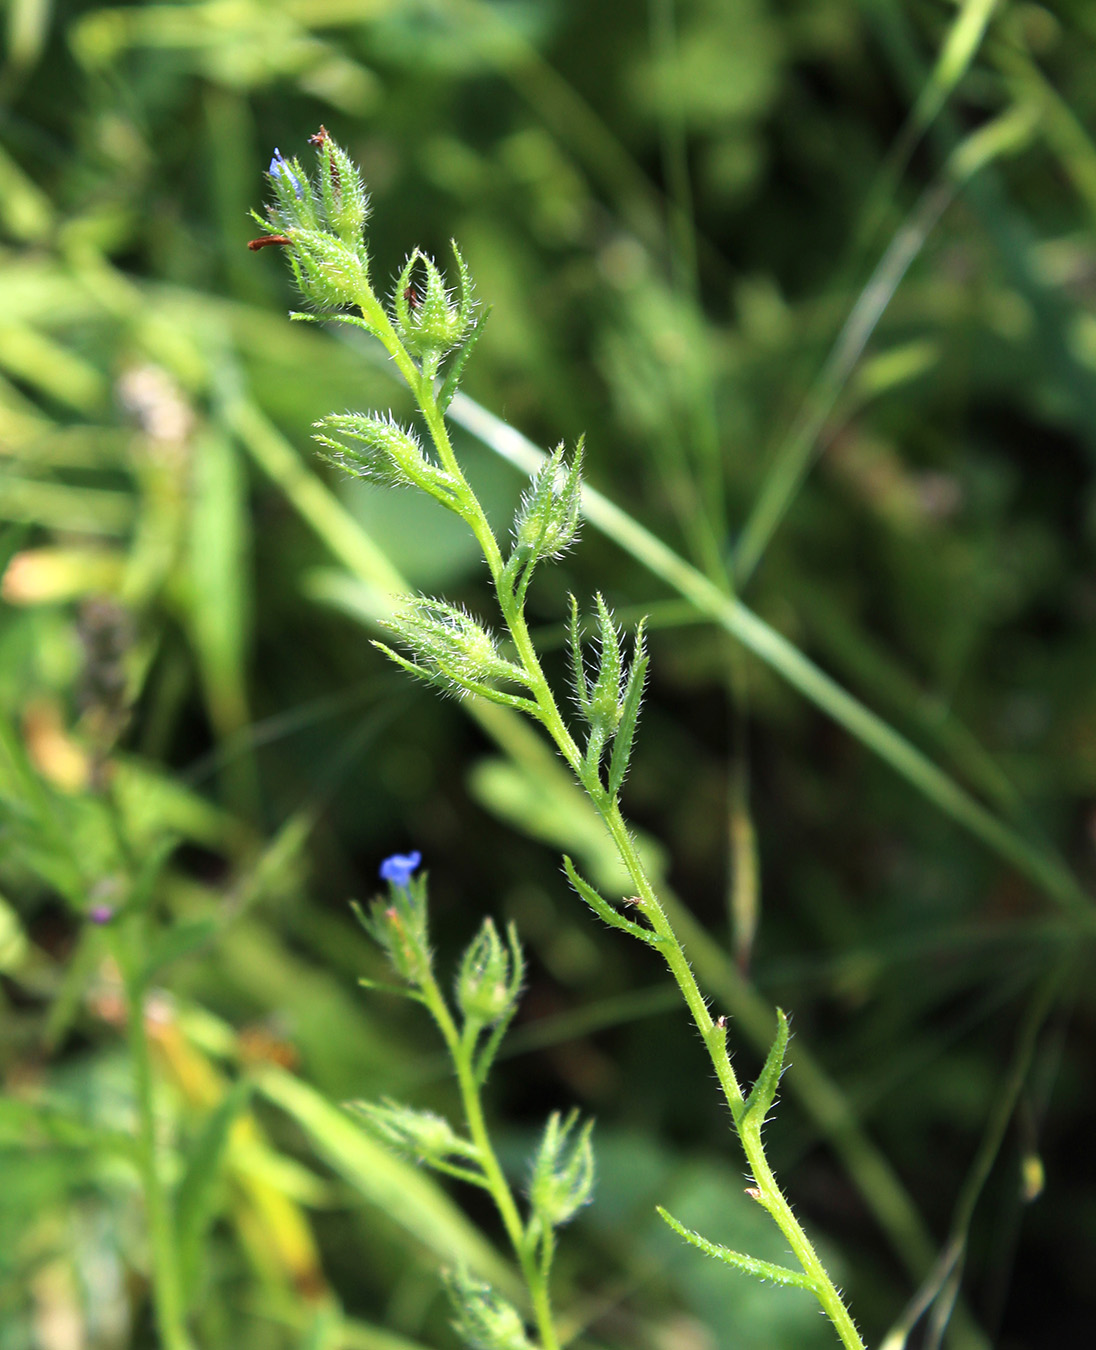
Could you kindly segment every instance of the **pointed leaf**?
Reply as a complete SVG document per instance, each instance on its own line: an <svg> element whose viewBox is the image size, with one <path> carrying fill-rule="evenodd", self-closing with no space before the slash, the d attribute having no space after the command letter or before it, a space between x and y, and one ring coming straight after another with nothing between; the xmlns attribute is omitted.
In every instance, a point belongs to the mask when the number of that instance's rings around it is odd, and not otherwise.
<svg viewBox="0 0 1096 1350"><path fill-rule="evenodd" d="M579 623L579 612L577 598L572 593L569 597L570 603L570 611L567 622L568 642L571 665L572 689L576 700L583 713L587 711L589 695L589 684L583 657L581 633Z"/></svg>
<svg viewBox="0 0 1096 1350"><path fill-rule="evenodd" d="M747 1100L745 1108L745 1119L751 1123L762 1124L772 1106L783 1070L790 1032L787 1017L782 1009L777 1008L778 1027L776 1035L762 1069Z"/></svg>
<svg viewBox="0 0 1096 1350"><path fill-rule="evenodd" d="M737 1252L710 1241L684 1226L660 1206L656 1206L657 1212L670 1228L686 1241L706 1254L735 1267L757 1278L780 1284L814 1290L814 1284L806 1274Z"/></svg>
<svg viewBox="0 0 1096 1350"><path fill-rule="evenodd" d="M645 635L645 617L638 625L634 639L633 654L621 706L621 715L610 761L608 780L608 788L611 796L615 797L618 793L628 769L635 730L642 701L648 664Z"/></svg>
<svg viewBox="0 0 1096 1350"><path fill-rule="evenodd" d="M449 361L442 385L437 395L437 403L440 410L444 413L448 408L459 386L466 363L478 341L492 309L488 306L476 318L460 346Z"/></svg>
<svg viewBox="0 0 1096 1350"><path fill-rule="evenodd" d="M571 884L581 897L599 917L609 925L627 932L652 946L660 946L661 940L649 930L623 917L615 910L578 874L569 857L564 856L563 860L565 871Z"/></svg>

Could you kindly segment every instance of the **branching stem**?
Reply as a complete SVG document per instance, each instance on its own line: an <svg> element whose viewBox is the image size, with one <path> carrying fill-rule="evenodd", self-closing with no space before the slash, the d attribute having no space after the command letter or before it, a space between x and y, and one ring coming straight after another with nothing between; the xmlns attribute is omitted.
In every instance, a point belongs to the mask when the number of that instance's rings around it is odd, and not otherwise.
<svg viewBox="0 0 1096 1350"><path fill-rule="evenodd" d="M483 1110L480 1084L475 1067L477 1041L480 1029L469 1023L463 1033L459 1030L433 973L428 972L421 977L422 999L438 1026L454 1065L469 1135L477 1150L486 1188L492 1197L520 1266L528 1288L535 1321L543 1350L561 1350L551 1311L549 1288L549 1261L538 1261L536 1252L523 1223L513 1192L494 1151Z"/></svg>
<svg viewBox="0 0 1096 1350"><path fill-rule="evenodd" d="M371 297L372 307L361 306L404 376L416 400L442 465L458 484L463 516L479 542L493 579L499 604L542 723L594 804L627 871L638 900L708 1052L755 1182L751 1192L774 1220L798 1260L810 1286L846 1350L864 1350L864 1344L841 1295L779 1187L767 1159L761 1136L761 1122L747 1119L744 1094L729 1060L723 1028L713 1020L682 947L641 861L614 794L609 794L600 778L598 764L587 762L567 727L543 671L525 619L523 591L517 592L507 577L499 544L457 461L433 387L408 354L380 305ZM547 1278L552 1250L545 1244L539 1260L523 1232L511 1191L490 1148L471 1057L445 1009L449 1031L432 1006L455 1060L470 1133L483 1152L489 1185L528 1282L545 1350L556 1345L548 1301Z"/></svg>

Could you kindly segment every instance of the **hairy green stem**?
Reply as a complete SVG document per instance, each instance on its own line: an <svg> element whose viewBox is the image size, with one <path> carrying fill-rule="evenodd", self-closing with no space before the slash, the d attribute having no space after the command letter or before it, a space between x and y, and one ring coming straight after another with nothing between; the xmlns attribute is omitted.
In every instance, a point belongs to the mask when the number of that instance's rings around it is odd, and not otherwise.
<svg viewBox="0 0 1096 1350"><path fill-rule="evenodd" d="M841 1296L779 1187L768 1162L761 1137L761 1123L746 1120L744 1096L727 1054L723 1025L712 1019L683 949L651 885L630 836L616 801L606 810L598 807L638 893L642 909L659 939L661 951L700 1032L733 1118L738 1136L753 1173L754 1185L750 1192L771 1215L811 1281L811 1287L842 1341L849 1350L863 1350L863 1342Z"/></svg>
<svg viewBox="0 0 1096 1350"><path fill-rule="evenodd" d="M744 1096L727 1053L724 1023L713 1020L679 940L638 855L615 797L602 784L599 764L588 764L566 725L540 663L524 614L524 593L507 580L501 551L492 529L455 456L431 380L415 365L378 300L369 292L358 299L360 308L405 378L423 417L441 463L459 487L460 512L478 540L494 582L498 602L535 704L535 712L592 801L608 831L637 892L636 900L658 939L658 945L706 1047L754 1178L750 1194L767 1210L794 1252L814 1293L846 1350L864 1350L864 1345L845 1303L780 1189L765 1154L760 1121L747 1120ZM535 1243L525 1232L514 1198L491 1146L484 1119L473 1061L473 1048L459 1032L432 975L422 991L453 1057L471 1138L482 1151L484 1176L526 1277L544 1350L555 1350L557 1343L548 1302L548 1272L552 1251L549 1237L542 1246L538 1262Z"/></svg>

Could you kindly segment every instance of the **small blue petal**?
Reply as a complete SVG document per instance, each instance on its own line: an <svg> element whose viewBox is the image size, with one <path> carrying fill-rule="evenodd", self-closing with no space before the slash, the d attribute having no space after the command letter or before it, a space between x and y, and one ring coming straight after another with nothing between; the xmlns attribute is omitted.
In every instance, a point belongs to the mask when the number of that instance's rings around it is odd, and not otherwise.
<svg viewBox="0 0 1096 1350"><path fill-rule="evenodd" d="M283 177L289 183L298 199L302 198L303 190L300 181L280 152L280 150L276 147L268 169L268 174L272 177Z"/></svg>
<svg viewBox="0 0 1096 1350"><path fill-rule="evenodd" d="M412 879L412 875L421 863L421 853L416 850L407 855L393 855L384 860L379 868L380 878L398 887L407 887Z"/></svg>

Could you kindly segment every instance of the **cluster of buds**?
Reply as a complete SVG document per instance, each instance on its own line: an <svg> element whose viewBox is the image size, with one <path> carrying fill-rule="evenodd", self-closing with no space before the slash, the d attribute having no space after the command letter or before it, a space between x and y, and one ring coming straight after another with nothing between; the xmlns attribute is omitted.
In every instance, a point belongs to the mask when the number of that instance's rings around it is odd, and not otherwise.
<svg viewBox="0 0 1096 1350"><path fill-rule="evenodd" d="M317 174L311 178L296 157L286 158L276 148L266 175L275 195L264 217L253 213L254 218L268 232L248 244L253 251L273 244L286 247L297 284L304 298L323 309L341 308L368 289L369 260L362 233L369 213L368 196L356 165L323 127L310 140L317 147Z"/></svg>

